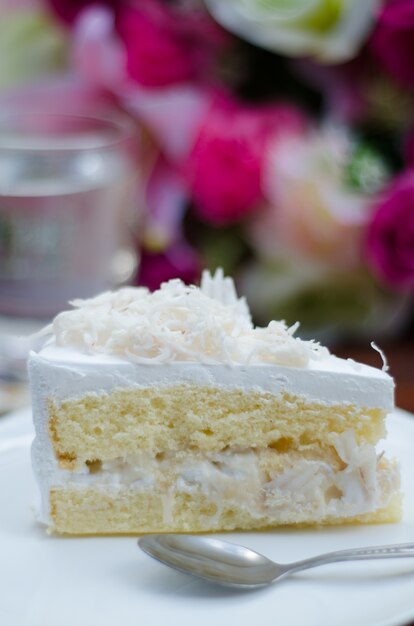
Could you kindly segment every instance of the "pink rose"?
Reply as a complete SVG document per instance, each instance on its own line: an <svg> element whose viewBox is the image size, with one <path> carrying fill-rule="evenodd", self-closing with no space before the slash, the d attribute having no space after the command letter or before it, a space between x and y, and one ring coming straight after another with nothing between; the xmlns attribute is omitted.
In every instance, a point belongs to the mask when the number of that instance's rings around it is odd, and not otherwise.
<svg viewBox="0 0 414 626"><path fill-rule="evenodd" d="M182 239L182 222L188 201L187 192L182 178L173 166L163 156L159 154L144 186L144 192L146 212L145 216L143 240L146 247L158 251L165 250Z"/></svg>
<svg viewBox="0 0 414 626"><path fill-rule="evenodd" d="M372 48L374 53L389 73L404 86L414 88L414 2L410 0L393 0L385 5L378 19L378 24L372 39Z"/></svg>
<svg viewBox="0 0 414 626"><path fill-rule="evenodd" d="M200 9L186 9L158 0L143 0L134 6L127 5L120 7L117 18L117 30L126 47L127 57L127 70L130 76L140 84L149 87L160 87L196 79L208 75L213 62L228 39L220 27L216 25L205 11Z"/></svg>
<svg viewBox="0 0 414 626"><path fill-rule="evenodd" d="M181 164L187 157L198 135L211 101L211 91L195 84L178 85L162 89L151 89L140 87L135 82L131 88L120 90L120 95L123 105L132 115L136 116L149 131L158 144L165 156L175 164Z"/></svg>
<svg viewBox="0 0 414 626"><path fill-rule="evenodd" d="M184 170L195 205L195 209L203 219L215 225L227 224L237 221L254 208L262 198L261 185L261 174L265 151L270 139L281 133L297 132L305 126L304 120L299 112L292 107L284 106L257 106L242 104L228 96L222 95L214 98L205 118L197 139L185 165Z"/></svg>
<svg viewBox="0 0 414 626"><path fill-rule="evenodd" d="M414 289L414 171L408 171L396 180L375 210L368 231L366 239L366 251L368 262L379 279L396 289Z"/></svg>
<svg viewBox="0 0 414 626"><path fill-rule="evenodd" d="M164 154L174 162L182 162L192 147L211 100L211 89L208 85L196 82L175 84L161 88L151 88L140 85L126 73L126 49L115 28L115 17L113 11L104 7L92 6L83 11L76 23L72 38L72 58L79 73L92 85L98 85L116 96L123 107L142 123L156 140Z"/></svg>

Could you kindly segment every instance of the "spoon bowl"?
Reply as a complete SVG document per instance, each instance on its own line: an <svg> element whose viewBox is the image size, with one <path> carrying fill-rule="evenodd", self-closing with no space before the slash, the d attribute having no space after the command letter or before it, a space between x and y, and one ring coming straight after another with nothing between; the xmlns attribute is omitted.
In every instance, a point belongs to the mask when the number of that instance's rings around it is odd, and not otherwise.
<svg viewBox="0 0 414 626"><path fill-rule="evenodd" d="M179 571L216 583L228 586L244 588L262 587L293 573L321 565L343 561L409 557L414 557L414 543L400 544L362 548L332 552L292 563L285 564L275 563L264 556L246 547L216 538L194 535L166 534L145 535L138 540L139 547L151 557Z"/></svg>
<svg viewBox="0 0 414 626"><path fill-rule="evenodd" d="M140 538L137 543L143 551L157 560L177 570L197 576L207 580L229 586L244 587L255 587L268 585L270 581L283 574L282 568L264 556L248 548L215 538L192 535L162 534L158 535L148 535Z"/></svg>

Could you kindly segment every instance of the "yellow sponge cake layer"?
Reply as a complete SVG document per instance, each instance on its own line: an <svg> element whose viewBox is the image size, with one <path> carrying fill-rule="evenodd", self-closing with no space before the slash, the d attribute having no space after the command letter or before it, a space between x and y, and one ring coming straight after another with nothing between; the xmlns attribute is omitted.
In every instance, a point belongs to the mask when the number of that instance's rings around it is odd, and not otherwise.
<svg viewBox="0 0 414 626"><path fill-rule="evenodd" d="M329 405L308 401L288 393L277 394L212 387L201 387L189 384L181 384L170 387L118 390L108 394L88 394L79 399L65 400L58 404L49 399L49 433L60 467L73 468L93 459L109 460L134 454L138 450L155 454L165 451L191 448L203 451L219 451L228 447L247 448L253 445L258 448L271 447L281 450L286 447L297 448L315 441L330 444L332 435L352 430L358 442L376 443L385 433L384 424L385 410L358 407L351 405Z"/></svg>
<svg viewBox="0 0 414 626"><path fill-rule="evenodd" d="M254 517L247 509L239 510L225 503L219 515L215 504L206 499L205 494L200 490L198 495L175 494L172 499L172 514L173 522L166 523L163 516L164 506L164 493L142 493L126 488L114 492L96 489L53 488L50 495L51 505L52 530L57 533L79 535L120 534L141 534L157 532L211 532L239 530L264 530L285 525L292 526L380 523L390 523L398 521L401 517L401 494L395 494L388 505L375 511L350 517L339 517L335 514L318 521L313 517L300 517L294 509L290 509L280 522L272 516Z"/></svg>

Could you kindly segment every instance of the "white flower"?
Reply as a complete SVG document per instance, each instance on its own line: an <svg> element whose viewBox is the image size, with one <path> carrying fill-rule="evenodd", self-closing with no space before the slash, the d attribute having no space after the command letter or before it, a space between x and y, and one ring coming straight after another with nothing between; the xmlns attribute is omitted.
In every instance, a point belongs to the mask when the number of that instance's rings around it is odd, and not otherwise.
<svg viewBox="0 0 414 626"><path fill-rule="evenodd" d="M243 38L259 46L290 56L311 56L322 62L335 63L349 60L357 54L374 22L375 12L381 0L204 0L212 14L221 25Z"/></svg>
<svg viewBox="0 0 414 626"><path fill-rule="evenodd" d="M310 132L302 136L288 137L276 141L269 151L264 168L263 181L263 193L268 203L251 221L249 234L253 243L262 256L269 258L300 258L319 263L328 268L339 267L350 269L360 264L361 237L366 223L370 215L371 198L369 194L365 194L348 187L345 180L345 170L353 149L353 141L345 129L328 126Z"/></svg>

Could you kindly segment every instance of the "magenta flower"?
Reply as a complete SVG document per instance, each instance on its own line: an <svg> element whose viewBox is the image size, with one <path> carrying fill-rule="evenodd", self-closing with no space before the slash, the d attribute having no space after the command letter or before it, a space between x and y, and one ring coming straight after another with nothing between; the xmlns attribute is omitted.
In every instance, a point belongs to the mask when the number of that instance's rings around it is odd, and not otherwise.
<svg viewBox="0 0 414 626"><path fill-rule="evenodd" d="M405 159L409 167L414 167L414 129L411 129L406 135L404 141L404 153Z"/></svg>
<svg viewBox="0 0 414 626"><path fill-rule="evenodd" d="M368 262L377 277L392 288L402 290L414 288L414 170L407 172L394 182L388 193L379 204L373 214L372 222L369 226L366 241L366 251Z"/></svg>
<svg viewBox="0 0 414 626"><path fill-rule="evenodd" d="M400 83L404 86L414 88L414 2L410 0L393 0L385 5L378 19L378 24L373 36L372 43L373 52L390 74Z"/></svg>
<svg viewBox="0 0 414 626"><path fill-rule="evenodd" d="M151 290L158 289L161 283L169 280L173 278L179 278L188 284L193 284L198 281L201 270L201 262L199 256L187 243L181 242L163 253L154 253L147 251L142 251L139 272L137 278L137 284L148 287Z"/></svg>
<svg viewBox="0 0 414 626"><path fill-rule="evenodd" d="M117 20L117 30L125 46L127 55L127 70L130 76L140 84L149 87L161 87L200 78L208 75L218 53L228 41L228 37L213 21L205 11L191 8L183 9L161 0L145 0L133 6L124 5L119 8Z"/></svg>
<svg viewBox="0 0 414 626"><path fill-rule="evenodd" d="M184 169L196 210L203 219L215 225L221 225L236 222L253 209L262 200L261 175L266 148L271 138L274 139L275 134L297 132L305 126L303 117L295 108L286 106L253 106L242 104L227 95L220 95L213 100Z"/></svg>
<svg viewBox="0 0 414 626"><path fill-rule="evenodd" d="M126 61L126 70L129 76L143 87L161 87L198 79L211 78L212 70L219 54L228 44L230 37L223 29L214 22L205 9L195 6L170 3L163 0L141 0L135 3L130 3L119 0L48 0L56 15L68 25L78 25L80 20L88 14L89 20L88 24L104 11L109 10L115 23L116 33L125 49ZM96 33L96 25L92 25Z"/></svg>

